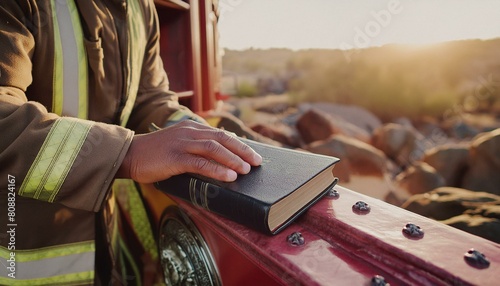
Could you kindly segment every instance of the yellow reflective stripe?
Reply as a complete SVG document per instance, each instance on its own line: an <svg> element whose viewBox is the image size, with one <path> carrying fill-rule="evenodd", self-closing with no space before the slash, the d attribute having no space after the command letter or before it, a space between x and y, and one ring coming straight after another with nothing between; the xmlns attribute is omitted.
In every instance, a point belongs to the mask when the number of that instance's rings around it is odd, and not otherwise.
<svg viewBox="0 0 500 286"><path fill-rule="evenodd" d="M55 0L51 0L51 8L53 25L54 41L54 59L53 82L53 89L52 108L52 112L62 116L63 100L63 55L61 39L57 17L57 13L56 9Z"/></svg>
<svg viewBox="0 0 500 286"><path fill-rule="evenodd" d="M144 206L134 182L129 179L115 179L113 186L113 191L116 193L116 197L124 211L129 213L134 231L141 244L154 260L158 259L158 255L155 241L151 229L152 229L146 212Z"/></svg>
<svg viewBox="0 0 500 286"><path fill-rule="evenodd" d="M15 250L16 258L16 262L25 262L45 259L68 255L72 254L76 254L88 252L95 252L95 241L86 241L82 242L53 246L35 249L25 250ZM11 251L4 247L0 245L0 257L9 257Z"/></svg>
<svg viewBox="0 0 500 286"><path fill-rule="evenodd" d="M67 117L57 118L28 172L21 186L19 193L21 196L53 202L78 154L94 122L91 122Z"/></svg>
<svg viewBox="0 0 500 286"><path fill-rule="evenodd" d="M79 101L78 108L78 118L86 119L88 116L88 75L87 66L88 68L86 53L84 46L83 31L80 19L77 8L74 1L68 1L68 6L70 13L73 28L74 32L77 49L78 59L78 73L79 77L78 86Z"/></svg>
<svg viewBox="0 0 500 286"><path fill-rule="evenodd" d="M127 79L128 83L127 98L126 102L120 117L120 123L122 126L126 126L131 113L134 106L139 88L140 80L145 49L147 42L145 35L146 33L145 22L141 7L140 8L138 0L128 1L128 10L127 19L129 39L128 44L129 60L128 64L129 78Z"/></svg>
<svg viewBox="0 0 500 286"><path fill-rule="evenodd" d="M24 279L0 277L0 285L14 285L25 286L48 285L62 285L66 286L75 285L84 285L93 284L94 280L94 271L85 271L87 272L74 273L55 276L43 278L29 279Z"/></svg>

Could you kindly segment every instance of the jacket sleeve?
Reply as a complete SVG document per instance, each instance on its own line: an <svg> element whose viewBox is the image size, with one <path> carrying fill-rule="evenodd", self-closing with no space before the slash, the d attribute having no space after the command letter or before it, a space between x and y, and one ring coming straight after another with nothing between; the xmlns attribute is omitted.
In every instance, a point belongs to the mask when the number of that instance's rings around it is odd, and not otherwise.
<svg viewBox="0 0 500 286"><path fill-rule="evenodd" d="M0 196L6 196L8 175L16 177L16 195L44 201L60 203L72 208L93 211L99 211L115 174L129 147L134 132L122 127L72 118L58 116L48 112L45 107L38 103L28 101L25 93L32 81L31 69L32 65L31 59L32 51L36 48L32 34L23 22L28 17L17 4L16 1L3 1L0 7L0 131L0 177L6 181L0 184Z"/></svg>
<svg viewBox="0 0 500 286"><path fill-rule="evenodd" d="M154 123L159 126L165 126L165 123L171 119L174 114L176 118L183 117L187 117L197 120L201 120L198 116L185 107L178 103L178 99L174 92L169 90L169 81L166 73L164 69L162 60L160 56L159 29L158 16L153 1L141 1L143 4L143 10L146 21L145 25L147 30L148 39L141 74L141 78L136 101L128 123L127 127L140 133L148 132L149 124Z"/></svg>

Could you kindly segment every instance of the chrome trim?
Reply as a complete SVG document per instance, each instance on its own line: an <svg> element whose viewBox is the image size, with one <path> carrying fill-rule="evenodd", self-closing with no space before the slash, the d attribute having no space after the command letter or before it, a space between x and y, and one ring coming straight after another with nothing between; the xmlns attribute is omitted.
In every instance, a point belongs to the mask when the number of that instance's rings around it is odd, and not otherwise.
<svg viewBox="0 0 500 286"><path fill-rule="evenodd" d="M159 233L159 246L160 260L166 285L221 285L221 283L215 263L210 251L205 241L195 225L183 211L177 206L171 206L164 210L160 224Z"/></svg>

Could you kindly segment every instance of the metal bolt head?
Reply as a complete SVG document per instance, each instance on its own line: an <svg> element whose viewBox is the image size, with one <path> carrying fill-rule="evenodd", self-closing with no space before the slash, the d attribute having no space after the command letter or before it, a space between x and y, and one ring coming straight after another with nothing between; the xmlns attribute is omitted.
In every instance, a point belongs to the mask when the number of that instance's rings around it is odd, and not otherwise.
<svg viewBox="0 0 500 286"><path fill-rule="evenodd" d="M420 238L424 236L424 232L423 229L419 228L421 227L412 223L409 223L405 225L406 226L402 229L403 233L404 233L410 237L415 238Z"/></svg>
<svg viewBox="0 0 500 286"><path fill-rule="evenodd" d="M379 275L375 275L371 280L371 286L390 286L390 284L386 282L384 277Z"/></svg>
<svg viewBox="0 0 500 286"><path fill-rule="evenodd" d="M287 242L293 246L299 246L304 244L305 243L305 239L304 238L300 232L293 232L293 233L287 236Z"/></svg>
<svg viewBox="0 0 500 286"><path fill-rule="evenodd" d="M371 208L367 203L362 201L359 201L355 203L352 208L353 208L353 211L359 213L366 213L370 212Z"/></svg>
<svg viewBox="0 0 500 286"><path fill-rule="evenodd" d="M339 180L338 178L334 178L331 189L328 191L327 196L327 197L335 199L338 199L340 195L337 190L334 189L335 185L337 184Z"/></svg>
<svg viewBox="0 0 500 286"><path fill-rule="evenodd" d="M490 262L483 253L480 252L472 248L471 249L467 251L464 255L464 259L466 260L468 264L479 269L488 268L490 264Z"/></svg>
<svg viewBox="0 0 500 286"><path fill-rule="evenodd" d="M328 191L327 196L331 198L335 199L339 198L340 195L337 190L333 189L329 190L331 191Z"/></svg>

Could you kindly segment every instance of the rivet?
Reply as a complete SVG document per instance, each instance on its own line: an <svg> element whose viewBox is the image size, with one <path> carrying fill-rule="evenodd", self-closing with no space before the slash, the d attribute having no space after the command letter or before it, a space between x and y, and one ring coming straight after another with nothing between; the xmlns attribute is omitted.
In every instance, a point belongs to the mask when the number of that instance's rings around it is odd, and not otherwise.
<svg viewBox="0 0 500 286"><path fill-rule="evenodd" d="M384 277L379 275L375 275L371 280L371 286L390 286L390 284L386 282Z"/></svg>
<svg viewBox="0 0 500 286"><path fill-rule="evenodd" d="M420 238L424 236L424 232L423 229L419 228L421 227L412 223L409 223L405 225L406 226L402 229L403 233L404 233L409 236L415 238Z"/></svg>
<svg viewBox="0 0 500 286"><path fill-rule="evenodd" d="M366 213L370 212L371 208L367 203L362 201L357 201L352 207L354 212L361 213Z"/></svg>
<svg viewBox="0 0 500 286"><path fill-rule="evenodd" d="M337 190L333 189L329 190L331 191L328 191L327 196L331 198L335 199L339 198L340 195Z"/></svg>
<svg viewBox="0 0 500 286"><path fill-rule="evenodd" d="M338 178L334 178L331 189L328 191L327 196L330 198L334 199L338 199L340 195L336 189L334 189L339 180Z"/></svg>
<svg viewBox="0 0 500 286"><path fill-rule="evenodd" d="M293 232L293 233L287 236L287 239L288 243L294 246L299 246L304 244L305 243L305 239L304 238L300 232Z"/></svg>
<svg viewBox="0 0 500 286"><path fill-rule="evenodd" d="M464 254L464 258L470 266L476 267L481 269L489 267L490 263L490 261L488 260L484 254L472 248Z"/></svg>

